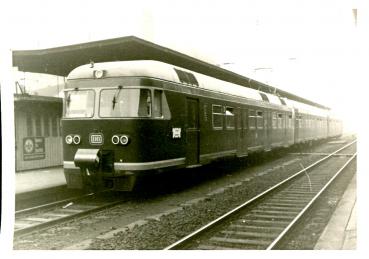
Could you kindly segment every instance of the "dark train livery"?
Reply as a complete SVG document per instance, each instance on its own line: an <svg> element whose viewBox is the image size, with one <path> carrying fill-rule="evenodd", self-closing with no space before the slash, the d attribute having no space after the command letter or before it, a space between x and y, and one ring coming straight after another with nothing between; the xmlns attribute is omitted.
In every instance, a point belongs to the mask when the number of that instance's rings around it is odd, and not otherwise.
<svg viewBox="0 0 369 259"><path fill-rule="evenodd" d="M196 167L210 162L215 159L231 156L243 157L255 152L261 152L301 143L339 136L342 131L342 124L338 119L330 117L329 111L291 100L223 81L168 64L156 61L143 60L139 61L121 61L91 64L78 67L69 74L64 101L64 115L62 122L64 145L64 172L69 188L82 188L89 185L111 187L117 190L131 190L138 175L144 172L156 172L177 167Z"/></svg>

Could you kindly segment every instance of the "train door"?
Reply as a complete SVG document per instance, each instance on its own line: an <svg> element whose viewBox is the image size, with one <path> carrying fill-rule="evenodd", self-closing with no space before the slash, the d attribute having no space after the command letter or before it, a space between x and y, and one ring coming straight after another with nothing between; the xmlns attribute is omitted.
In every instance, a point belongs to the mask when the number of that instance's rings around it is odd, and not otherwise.
<svg viewBox="0 0 369 259"><path fill-rule="evenodd" d="M199 120L199 103L198 99L187 98L186 102L187 110L186 136L186 162L187 166L199 165L199 162L200 133Z"/></svg>

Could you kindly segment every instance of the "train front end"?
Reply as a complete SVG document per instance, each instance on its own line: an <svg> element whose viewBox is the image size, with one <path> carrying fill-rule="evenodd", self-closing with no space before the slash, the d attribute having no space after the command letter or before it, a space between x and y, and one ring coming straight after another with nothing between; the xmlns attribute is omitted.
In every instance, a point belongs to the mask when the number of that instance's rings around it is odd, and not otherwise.
<svg viewBox="0 0 369 259"><path fill-rule="evenodd" d="M84 188L95 189L111 188L118 191L130 191L134 188L137 177L140 173L149 171L156 168L158 164L149 161L167 161L168 159L160 147L165 144L166 132L169 123L170 113L163 90L149 85L144 86L139 78L133 78L117 76L108 69L99 69L95 67L83 66L72 71L68 78L64 99L64 115L62 120L64 164L64 172L68 188L80 189Z"/></svg>

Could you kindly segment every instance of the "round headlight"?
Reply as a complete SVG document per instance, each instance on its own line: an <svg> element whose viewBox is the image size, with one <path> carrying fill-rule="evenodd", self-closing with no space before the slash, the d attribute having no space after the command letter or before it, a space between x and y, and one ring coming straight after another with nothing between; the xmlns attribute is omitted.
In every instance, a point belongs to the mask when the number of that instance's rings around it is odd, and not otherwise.
<svg viewBox="0 0 369 259"><path fill-rule="evenodd" d="M95 70L94 72L95 78L99 79L103 77L104 73L104 71L102 70Z"/></svg>
<svg viewBox="0 0 369 259"><path fill-rule="evenodd" d="M113 135L111 140L114 145L115 145L119 144L120 140L119 136L115 135Z"/></svg>
<svg viewBox="0 0 369 259"><path fill-rule="evenodd" d="M78 144L80 143L81 139L79 135L75 135L74 137L73 135L73 143L77 145Z"/></svg>
<svg viewBox="0 0 369 259"><path fill-rule="evenodd" d="M127 135L122 135L120 138L120 143L123 145L127 145L129 141L129 139Z"/></svg>
<svg viewBox="0 0 369 259"><path fill-rule="evenodd" d="M73 143L73 137L71 135L67 135L65 138L65 142L70 145L71 144Z"/></svg>

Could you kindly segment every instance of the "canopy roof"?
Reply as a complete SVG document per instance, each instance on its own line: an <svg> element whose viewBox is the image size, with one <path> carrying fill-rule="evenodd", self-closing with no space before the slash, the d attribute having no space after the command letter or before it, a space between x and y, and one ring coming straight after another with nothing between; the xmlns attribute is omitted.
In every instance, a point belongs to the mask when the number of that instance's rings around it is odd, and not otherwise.
<svg viewBox="0 0 369 259"><path fill-rule="evenodd" d="M13 65L22 71L40 73L45 73L63 76L67 76L72 70L78 66L92 62L96 63L101 62L133 60L156 60L171 64L226 81L255 89L269 93L274 93L281 96L321 108L330 109L324 106L274 87L265 84L222 68L173 50L133 36L124 37L104 40L52 48L36 50L17 50L13 51Z"/></svg>

